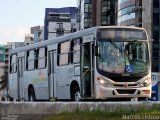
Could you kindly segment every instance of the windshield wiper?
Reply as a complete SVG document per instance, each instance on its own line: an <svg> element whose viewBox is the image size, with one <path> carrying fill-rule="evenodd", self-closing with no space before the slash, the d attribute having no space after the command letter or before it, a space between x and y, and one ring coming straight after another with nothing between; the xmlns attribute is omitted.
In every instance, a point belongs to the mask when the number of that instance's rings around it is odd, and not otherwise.
<svg viewBox="0 0 160 120"><path fill-rule="evenodd" d="M111 44L122 53L122 49L117 46L113 40L109 39L108 39Z"/></svg>

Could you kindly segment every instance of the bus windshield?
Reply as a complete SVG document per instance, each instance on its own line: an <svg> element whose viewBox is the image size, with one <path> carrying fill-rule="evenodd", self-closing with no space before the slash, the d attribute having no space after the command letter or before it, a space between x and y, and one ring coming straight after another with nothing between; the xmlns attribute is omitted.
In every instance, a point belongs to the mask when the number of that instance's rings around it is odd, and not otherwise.
<svg viewBox="0 0 160 120"><path fill-rule="evenodd" d="M111 73L119 75L122 74L126 74L133 75L138 74L138 75L142 74L146 74L148 73L149 65L149 53L147 43L147 41L141 41L143 40L137 41L139 40L131 41L117 41L117 42L107 39L99 39L98 42L99 51L99 55L97 59L97 65L98 71L99 71L105 74L107 73L109 74Z"/></svg>

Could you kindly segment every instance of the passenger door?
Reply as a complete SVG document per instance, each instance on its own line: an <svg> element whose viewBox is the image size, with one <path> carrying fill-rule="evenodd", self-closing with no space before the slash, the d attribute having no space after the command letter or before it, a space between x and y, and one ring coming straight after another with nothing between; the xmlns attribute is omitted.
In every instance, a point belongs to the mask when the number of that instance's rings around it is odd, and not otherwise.
<svg viewBox="0 0 160 120"><path fill-rule="evenodd" d="M94 82L93 79L93 60L94 62L93 57L94 59L93 54L93 42L87 42L89 43L84 43L81 48L81 96L84 97L93 97Z"/></svg>
<svg viewBox="0 0 160 120"><path fill-rule="evenodd" d="M49 81L48 79L48 84L49 88L48 86L49 96L51 98L56 98L57 97L56 92L56 85L55 72L55 68L56 58L55 60L56 56L56 51L52 50L53 51L49 51L48 58L48 77Z"/></svg>
<svg viewBox="0 0 160 120"><path fill-rule="evenodd" d="M18 73L17 77L18 75L18 82L17 80L18 86L18 99L20 100L24 100L24 57L18 57L18 70L17 75Z"/></svg>

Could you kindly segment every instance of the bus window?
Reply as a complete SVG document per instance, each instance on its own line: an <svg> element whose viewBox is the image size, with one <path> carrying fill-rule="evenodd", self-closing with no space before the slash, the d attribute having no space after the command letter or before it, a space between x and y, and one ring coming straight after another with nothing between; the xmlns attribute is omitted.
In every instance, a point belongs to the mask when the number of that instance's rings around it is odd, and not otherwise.
<svg viewBox="0 0 160 120"><path fill-rule="evenodd" d="M27 57L26 66L26 70L34 70L35 66L34 68L35 64L35 50L31 50L27 52Z"/></svg>
<svg viewBox="0 0 160 120"><path fill-rule="evenodd" d="M12 55L11 58L10 69L10 73L14 73L17 72L17 67L16 58L16 54Z"/></svg>
<svg viewBox="0 0 160 120"><path fill-rule="evenodd" d="M56 64L61 65L65 65L69 64L69 58L70 46L70 42L63 42L65 43L60 43L58 46L58 58L57 62L59 62Z"/></svg>
<svg viewBox="0 0 160 120"><path fill-rule="evenodd" d="M38 65L38 69L41 69L46 67L47 55L47 48L45 47L41 48L40 48L36 51L38 51L37 55Z"/></svg>
<svg viewBox="0 0 160 120"><path fill-rule="evenodd" d="M72 42L72 46L71 49L72 47L71 56L71 63L79 63L80 61L80 49L81 39L79 38L80 39L73 40Z"/></svg>

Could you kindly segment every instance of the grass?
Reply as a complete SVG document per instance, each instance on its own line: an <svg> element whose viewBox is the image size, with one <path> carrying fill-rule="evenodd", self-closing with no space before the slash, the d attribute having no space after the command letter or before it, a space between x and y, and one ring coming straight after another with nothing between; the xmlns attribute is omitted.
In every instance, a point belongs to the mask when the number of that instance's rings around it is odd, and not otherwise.
<svg viewBox="0 0 160 120"><path fill-rule="evenodd" d="M119 109L115 111L112 112L106 111L105 112L97 110L90 111L88 110L84 111L80 111L77 109L76 111L69 113L71 112L66 112L56 115L52 115L48 117L47 117L43 120L126 120L124 119L129 120L134 119L139 120L144 119L148 120L149 119L155 120L159 119L160 120L160 105L153 105L152 108L146 109L145 107L141 107L137 110L134 108L130 110Z"/></svg>

